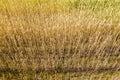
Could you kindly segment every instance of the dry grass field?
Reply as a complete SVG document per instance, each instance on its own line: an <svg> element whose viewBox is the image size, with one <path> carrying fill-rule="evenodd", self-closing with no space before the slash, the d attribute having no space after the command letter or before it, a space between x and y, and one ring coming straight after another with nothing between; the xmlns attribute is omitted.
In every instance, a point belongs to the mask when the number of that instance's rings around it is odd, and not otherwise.
<svg viewBox="0 0 120 80"><path fill-rule="evenodd" d="M0 80L120 80L120 0L0 0Z"/></svg>

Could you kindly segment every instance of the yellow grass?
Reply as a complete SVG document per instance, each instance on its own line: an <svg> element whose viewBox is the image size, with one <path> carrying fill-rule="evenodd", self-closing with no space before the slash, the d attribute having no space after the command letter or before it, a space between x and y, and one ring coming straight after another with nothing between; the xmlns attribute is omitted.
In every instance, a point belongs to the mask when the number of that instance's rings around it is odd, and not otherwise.
<svg viewBox="0 0 120 80"><path fill-rule="evenodd" d="M103 0L99 1L95 0L87 0L85 4L83 0L24 0L0 0L0 77L2 80L11 79L18 79L17 76L23 80L36 79L59 80L57 79L64 80L99 80L119 80L120 78L120 38L120 23L119 0L114 1L110 0ZM96 6L92 5L96 3ZM94 73L91 75L89 74ZM21 77L24 76L24 78Z"/></svg>

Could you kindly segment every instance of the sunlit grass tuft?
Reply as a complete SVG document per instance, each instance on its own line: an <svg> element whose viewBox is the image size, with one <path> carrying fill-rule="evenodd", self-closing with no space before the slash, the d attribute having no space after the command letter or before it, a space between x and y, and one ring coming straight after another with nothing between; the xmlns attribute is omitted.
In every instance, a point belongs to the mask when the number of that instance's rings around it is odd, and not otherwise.
<svg viewBox="0 0 120 80"><path fill-rule="evenodd" d="M53 79L57 80L58 78L64 80L69 79L80 80L93 80L97 79L102 80L118 80L120 76L119 77L120 65L120 26L119 1L105 0L98 1L96 0L89 0L87 1L79 0L25 0L1 0L0 3L0 61L0 78L4 80L7 79L17 79L19 75L20 79L49 79L53 80ZM89 74L94 73L91 75ZM63 75L66 74L67 76Z"/></svg>

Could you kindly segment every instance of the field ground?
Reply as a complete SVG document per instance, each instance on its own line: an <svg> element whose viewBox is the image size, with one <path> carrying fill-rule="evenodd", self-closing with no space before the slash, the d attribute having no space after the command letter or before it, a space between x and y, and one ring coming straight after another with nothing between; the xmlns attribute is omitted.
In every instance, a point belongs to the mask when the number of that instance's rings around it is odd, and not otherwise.
<svg viewBox="0 0 120 80"><path fill-rule="evenodd" d="M0 80L120 80L120 0L86 0L88 1L80 0L0 0Z"/></svg>

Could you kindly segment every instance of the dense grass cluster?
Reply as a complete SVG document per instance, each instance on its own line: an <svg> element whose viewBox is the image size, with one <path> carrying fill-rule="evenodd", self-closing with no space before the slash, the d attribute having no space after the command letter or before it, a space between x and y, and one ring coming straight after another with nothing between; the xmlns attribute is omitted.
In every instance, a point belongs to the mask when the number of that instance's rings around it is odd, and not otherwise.
<svg viewBox="0 0 120 80"><path fill-rule="evenodd" d="M119 0L86 0L88 1L82 0L0 0L0 79L5 80L17 79L24 80L119 80L120 78L120 4Z"/></svg>

